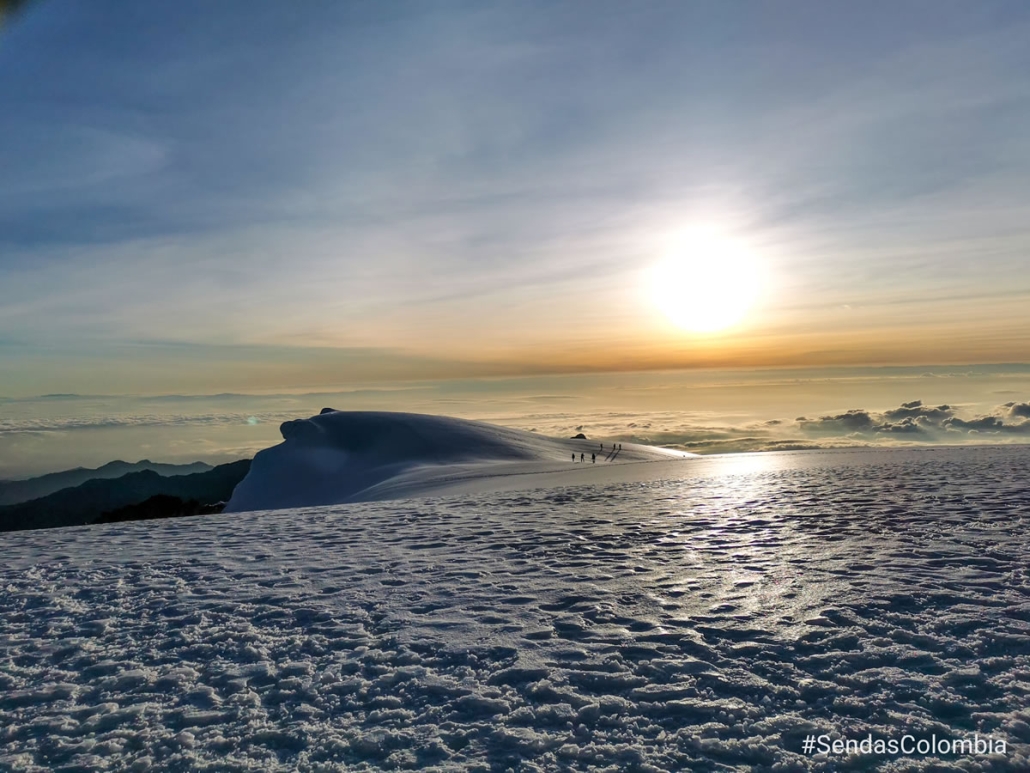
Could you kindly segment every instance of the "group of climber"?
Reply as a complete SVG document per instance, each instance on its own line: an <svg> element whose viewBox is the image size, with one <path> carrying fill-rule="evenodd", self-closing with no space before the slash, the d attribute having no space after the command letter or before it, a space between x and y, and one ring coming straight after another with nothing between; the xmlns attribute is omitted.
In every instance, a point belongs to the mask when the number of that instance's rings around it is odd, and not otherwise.
<svg viewBox="0 0 1030 773"><path fill-rule="evenodd" d="M612 455L622 450L621 443L616 444L612 443ZM580 452L579 459L580 463L585 461L585 454ZM596 452L591 454L591 462L596 464ZM604 450L604 444L600 442L599 446L602 453ZM576 455L573 451L572 456L572 461L576 463Z"/></svg>

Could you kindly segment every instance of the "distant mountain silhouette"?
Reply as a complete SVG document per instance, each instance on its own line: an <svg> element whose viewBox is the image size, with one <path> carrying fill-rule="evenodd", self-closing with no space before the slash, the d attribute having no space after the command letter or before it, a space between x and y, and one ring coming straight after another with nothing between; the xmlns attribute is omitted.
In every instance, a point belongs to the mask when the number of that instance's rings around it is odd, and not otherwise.
<svg viewBox="0 0 1030 773"><path fill-rule="evenodd" d="M213 466L202 462L181 465L156 463L146 460L133 463L116 460L95 469L79 468L44 475L24 480L0 481L0 506L12 505L44 497L64 489L81 485L89 480L118 478L130 473L151 470L162 476L186 475L212 470Z"/></svg>
<svg viewBox="0 0 1030 773"><path fill-rule="evenodd" d="M96 522L104 514L111 516L113 511L143 503L158 495L176 497L184 501L195 500L199 506L228 502L236 485L246 476L251 464L250 460L242 460L218 466L205 472L167 477L150 470L135 472L113 479L92 479L78 486L62 490L41 498L0 508L0 531L8 531L88 524Z"/></svg>

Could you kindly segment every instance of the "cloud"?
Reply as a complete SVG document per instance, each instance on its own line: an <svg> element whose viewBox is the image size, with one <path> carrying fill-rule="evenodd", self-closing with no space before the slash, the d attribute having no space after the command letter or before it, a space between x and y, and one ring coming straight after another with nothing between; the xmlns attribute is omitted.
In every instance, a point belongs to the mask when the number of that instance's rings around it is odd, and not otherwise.
<svg viewBox="0 0 1030 773"><path fill-rule="evenodd" d="M145 341L162 336L195 343L400 347L442 357L458 344L483 357L500 335L536 352L545 338L560 352L596 335L598 360L623 334L633 345L653 340L627 299L639 265L664 249L665 232L692 218L741 222L763 256L800 282L801 295L784 294L784 310L809 298L818 306L786 328L801 336L838 318L824 309L852 306L851 326L900 292L986 294L1019 271L1026 142L1025 24L954 25L899 9L896 35L882 36L871 17L833 5L743 23L730 42L707 33L730 17L681 4L648 14L615 7L586 17L547 5L530 14L502 4L469 13L411 6L403 13L330 4L300 17L274 4L248 9L246 26L233 4L212 4L196 26L185 4L147 4L137 19L86 3L70 37L45 24L18 48L5 93L5 202L0 263L13 268L0 291L0 329L31 344L73 339L78 349L118 360L100 348L131 331ZM119 387L130 365L90 367ZM826 243L862 259L826 262ZM38 92L48 82L77 98L63 101ZM224 386L255 382L236 365ZM221 28L236 30L231 57L225 57ZM953 318L953 303L937 299L935 308Z"/></svg>
<svg viewBox="0 0 1030 773"><path fill-rule="evenodd" d="M156 415L69 417L0 420L0 435L33 434L104 429L149 428L220 426L252 426L256 424L275 423L310 416L310 410L305 409L296 412L260 414L235 413L192 415Z"/></svg>
<svg viewBox="0 0 1030 773"><path fill-rule="evenodd" d="M1030 435L1030 420L1023 421L1015 424L1007 424L1000 418L993 416L984 416L968 421L957 418L948 419L943 426L950 430L971 433L1014 434L1025 434Z"/></svg>
<svg viewBox="0 0 1030 773"><path fill-rule="evenodd" d="M904 418L901 422L895 423L886 423L876 428L878 432L898 434L921 434L925 432L924 427L919 424L917 420L910 418Z"/></svg>
<svg viewBox="0 0 1030 773"><path fill-rule="evenodd" d="M936 423L940 422L954 415L954 411L952 407L946 404L935 407L924 406L921 400L917 400L907 403L903 403L900 408L889 410L883 414L889 420L894 421L908 419L924 419Z"/></svg>
<svg viewBox="0 0 1030 773"><path fill-rule="evenodd" d="M798 417L797 422L802 432L813 433L840 434L858 432L870 432L876 429L876 423L868 411L854 409L842 414L834 416L826 416L811 420L804 417Z"/></svg>
<svg viewBox="0 0 1030 773"><path fill-rule="evenodd" d="M699 453L725 453L822 449L852 447L930 445L934 444L1018 442L1030 432L1030 402L1009 402L982 413L971 414L953 403L927 404L920 400L911 400L887 409L855 408L847 411L819 416L801 416L794 420L751 417L734 422L731 417L707 412L664 411L660 412L574 413L569 412L541 413L530 416L478 417L525 429L531 426L543 434L562 438L582 431L590 438L664 446Z"/></svg>
<svg viewBox="0 0 1030 773"><path fill-rule="evenodd" d="M881 412L854 409L842 414L820 417L816 419L798 418L797 424L802 433L826 436L850 434L873 436L880 435L918 436L924 443L942 439L954 440L956 435L983 434L1030 434L1030 403L1009 402L999 406L990 414L964 418L956 415L957 409L950 405L926 406L919 400L903 403L900 407ZM1024 419L1013 422L1005 419Z"/></svg>
<svg viewBox="0 0 1030 773"><path fill-rule="evenodd" d="M1003 407L1008 409L1008 416L1015 418L1030 418L1030 403L1024 402L1023 403L1009 402L1010 403L1005 403Z"/></svg>

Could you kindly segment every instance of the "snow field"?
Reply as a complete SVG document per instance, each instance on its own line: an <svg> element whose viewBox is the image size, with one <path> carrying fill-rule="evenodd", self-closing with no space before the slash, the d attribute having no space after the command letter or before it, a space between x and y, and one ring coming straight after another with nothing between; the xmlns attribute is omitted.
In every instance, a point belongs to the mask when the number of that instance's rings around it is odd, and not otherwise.
<svg viewBox="0 0 1030 773"><path fill-rule="evenodd" d="M1030 768L1030 489L1025 482L1027 449L978 449L893 453L777 453L775 469L558 488L4 534L0 592L0 769L21 771L186 770L791 770L998 771ZM966 737L975 732L1006 739L1005 757L824 759L801 754L805 734Z"/></svg>

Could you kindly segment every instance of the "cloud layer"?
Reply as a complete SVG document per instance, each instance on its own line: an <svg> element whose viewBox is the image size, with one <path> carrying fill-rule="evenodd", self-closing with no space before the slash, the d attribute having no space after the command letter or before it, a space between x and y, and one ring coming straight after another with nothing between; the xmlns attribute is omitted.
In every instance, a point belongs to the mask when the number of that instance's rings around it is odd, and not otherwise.
<svg viewBox="0 0 1030 773"><path fill-rule="evenodd" d="M13 419L0 419L0 435L51 433L84 430L142 428L203 427L246 426L269 423L278 423L300 417L307 417L308 411L303 410L291 413L261 414L232 413L193 415L162 415L158 414L140 415Z"/></svg>
<svg viewBox="0 0 1030 773"><path fill-rule="evenodd" d="M606 437L673 447L696 452L711 453L799 450L876 445L910 445L1019 442L1030 439L1030 402L1010 402L999 405L987 413L968 412L950 404L926 405L919 399L885 410L852 409L838 414L759 421L731 422L717 417L674 412L639 414L612 414L590 417L558 415L537 418L534 429L560 434L582 431L589 436Z"/></svg>
<svg viewBox="0 0 1030 773"><path fill-rule="evenodd" d="M1030 435L1030 404L1010 402L997 406L992 413L963 418L955 407L948 405L926 406L919 400L904 403L897 408L878 413L857 409L833 416L823 416L813 419L802 417L797 419L798 428L804 435L821 437L828 436L856 438L873 438L886 435L903 435L922 442L953 442L980 438L972 437L986 435L996 439L1006 435Z"/></svg>
<svg viewBox="0 0 1030 773"><path fill-rule="evenodd" d="M565 438L582 432L592 439L647 443L701 453L726 453L868 446L1030 442L1030 401L1022 398L1028 391L1023 374L1009 374L982 387L995 398L978 403L938 400L952 389L967 399L975 393L968 384L908 379L890 387L892 395L875 408L793 413L806 405L831 406L848 387L847 382L810 380L807 388L825 386L826 393L790 393L799 404L776 405L777 395L788 389L790 379L765 379L745 388L740 375L737 383L684 384L660 375L650 387L623 378L620 389L599 390L588 377L533 384L535 391L525 391L525 383L482 382L415 386L402 389L309 394L123 397L52 395L44 399L0 401L0 478L22 477L78 466L97 466L111 460L148 458L166 462L219 462L247 456L280 442L279 423L313 415L327 404L345 410L388 410L451 415ZM873 401L883 382L859 381L845 399ZM936 401L908 400L890 405L910 388L938 397ZM678 409L690 404L707 406L703 411ZM640 411L608 406L640 406Z"/></svg>

